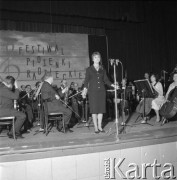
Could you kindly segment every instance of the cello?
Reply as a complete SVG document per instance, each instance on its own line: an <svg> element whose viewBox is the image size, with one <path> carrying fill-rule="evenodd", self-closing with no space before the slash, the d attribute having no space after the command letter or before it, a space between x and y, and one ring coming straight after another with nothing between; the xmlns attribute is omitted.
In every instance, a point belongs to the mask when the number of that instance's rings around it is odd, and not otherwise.
<svg viewBox="0 0 177 180"><path fill-rule="evenodd" d="M167 119L171 119L172 118L176 115L177 111L177 86L174 86L176 87L172 89L169 94L167 100L162 106L159 112L161 116Z"/></svg>
<svg viewBox="0 0 177 180"><path fill-rule="evenodd" d="M141 113L139 114L144 114L144 116L147 116L150 112L152 107L151 103L152 104L153 99L157 98L159 94L158 93L152 86L149 82L150 87L152 91L152 97L147 97L149 98L144 97L145 93L145 92L143 89L142 92L143 96L141 101L139 103L137 107L136 108L136 112ZM154 86L158 83L157 81Z"/></svg>

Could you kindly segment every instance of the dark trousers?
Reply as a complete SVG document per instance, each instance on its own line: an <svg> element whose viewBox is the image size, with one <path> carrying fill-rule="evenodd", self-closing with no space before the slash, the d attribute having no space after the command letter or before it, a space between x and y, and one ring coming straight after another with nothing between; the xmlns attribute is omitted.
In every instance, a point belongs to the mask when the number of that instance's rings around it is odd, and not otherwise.
<svg viewBox="0 0 177 180"><path fill-rule="evenodd" d="M74 112L75 119L76 117L79 121L80 119L80 117L78 104L77 100L74 98L72 98L71 101L71 105Z"/></svg>
<svg viewBox="0 0 177 180"><path fill-rule="evenodd" d="M51 102L46 103L48 104L48 112L51 113L58 112L62 112L64 114L65 126L66 126L68 125L71 118L72 112L70 109L72 107L68 108L63 105L65 104L63 104L58 100L54 100Z"/></svg>
<svg viewBox="0 0 177 180"><path fill-rule="evenodd" d="M32 127L33 119L33 113L31 105L27 104L26 103L24 110L25 113L27 118L26 119L24 125L24 131L25 131L31 128Z"/></svg>
<svg viewBox="0 0 177 180"><path fill-rule="evenodd" d="M16 133L20 133L20 130L22 126L23 125L26 118L26 117L25 113L18 111L14 109L1 109L0 112L0 116L3 117L15 116L16 117L15 124L15 131ZM11 131L10 133L12 133L12 128Z"/></svg>

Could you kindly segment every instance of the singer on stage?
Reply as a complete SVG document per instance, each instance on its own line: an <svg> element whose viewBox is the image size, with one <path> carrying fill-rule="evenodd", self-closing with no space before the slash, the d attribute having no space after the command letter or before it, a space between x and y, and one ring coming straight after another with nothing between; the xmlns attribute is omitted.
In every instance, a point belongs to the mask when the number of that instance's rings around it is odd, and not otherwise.
<svg viewBox="0 0 177 180"><path fill-rule="evenodd" d="M94 52L92 55L92 57L93 65L91 66L86 69L86 75L84 83L84 89L82 94L84 98L85 97L88 90L88 97L89 101L90 113L92 114L93 124L94 122L95 133L104 132L106 132L102 129L102 125L103 113L106 113L106 93L105 84L114 87L114 83L113 85L109 80L103 67L101 61L101 54L98 52Z"/></svg>

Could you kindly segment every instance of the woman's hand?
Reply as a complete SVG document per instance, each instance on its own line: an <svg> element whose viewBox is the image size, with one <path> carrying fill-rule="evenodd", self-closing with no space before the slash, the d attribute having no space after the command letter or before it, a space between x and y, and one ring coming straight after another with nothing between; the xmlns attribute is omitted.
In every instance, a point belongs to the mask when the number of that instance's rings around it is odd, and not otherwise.
<svg viewBox="0 0 177 180"><path fill-rule="evenodd" d="M87 90L88 89L84 88L81 94L83 96L81 97L85 99L87 94Z"/></svg>
<svg viewBox="0 0 177 180"><path fill-rule="evenodd" d="M117 85L112 84L111 86L117 89L119 89L119 86Z"/></svg>
<svg viewBox="0 0 177 180"><path fill-rule="evenodd" d="M58 101L60 99L59 95L55 94L55 97Z"/></svg>

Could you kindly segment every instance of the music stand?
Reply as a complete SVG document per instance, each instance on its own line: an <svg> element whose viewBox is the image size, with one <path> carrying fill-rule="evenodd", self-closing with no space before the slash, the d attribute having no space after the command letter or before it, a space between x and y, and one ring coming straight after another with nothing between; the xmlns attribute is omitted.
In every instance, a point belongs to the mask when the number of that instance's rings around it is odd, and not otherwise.
<svg viewBox="0 0 177 180"><path fill-rule="evenodd" d="M153 126L152 124L147 123L147 119L145 118L147 118L145 114L145 107L146 109L145 104L146 98L154 98L154 92L152 88L148 79L144 79L140 80L135 80L134 82L140 96L143 97L144 102L143 103L143 110L142 117L144 121L143 125L144 124L147 124Z"/></svg>

